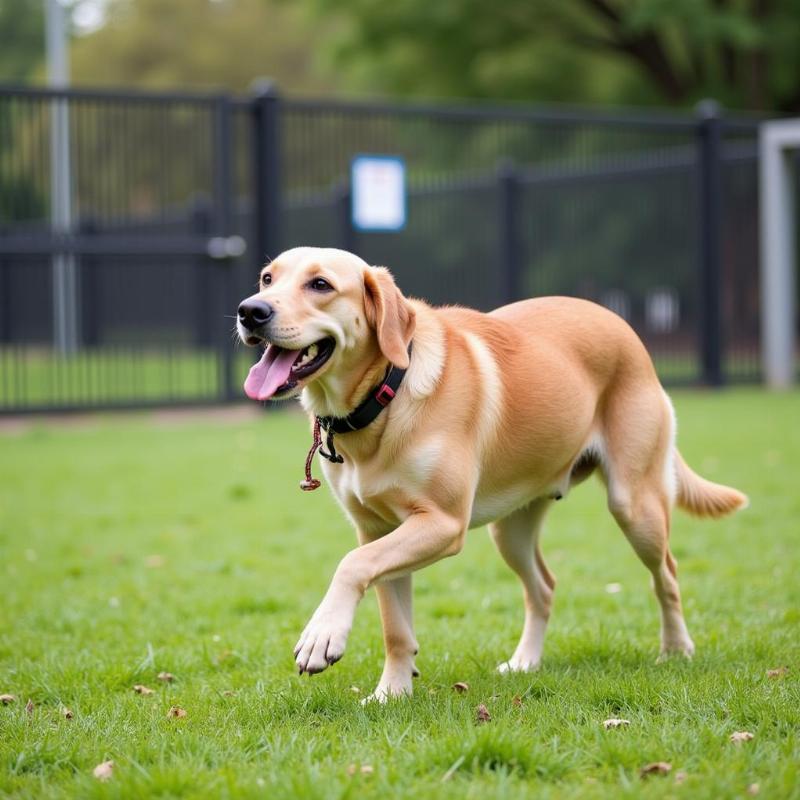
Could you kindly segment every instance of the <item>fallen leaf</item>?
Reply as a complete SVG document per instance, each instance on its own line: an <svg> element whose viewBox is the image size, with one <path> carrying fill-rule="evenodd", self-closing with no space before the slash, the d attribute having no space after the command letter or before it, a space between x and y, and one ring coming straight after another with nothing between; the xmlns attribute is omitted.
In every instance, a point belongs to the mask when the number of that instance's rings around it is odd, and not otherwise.
<svg viewBox="0 0 800 800"><path fill-rule="evenodd" d="M752 740L755 735L747 731L738 731L733 733L730 737L730 741L736 743L740 743L746 741Z"/></svg>
<svg viewBox="0 0 800 800"><path fill-rule="evenodd" d="M8 705L16 701L16 696L9 694L0 694L0 702L4 705Z"/></svg>
<svg viewBox="0 0 800 800"><path fill-rule="evenodd" d="M465 682L457 682L452 685L452 688L458 693L466 693L469 689L469 684Z"/></svg>
<svg viewBox="0 0 800 800"><path fill-rule="evenodd" d="M350 764L347 769L348 775L352 776L357 773L364 774L371 774L374 772L374 768L370 765L362 765L358 766L354 764Z"/></svg>
<svg viewBox="0 0 800 800"><path fill-rule="evenodd" d="M512 704L517 707L518 707L522 706L523 702L521 697L519 695L515 695L512 699Z"/></svg>
<svg viewBox="0 0 800 800"><path fill-rule="evenodd" d="M175 679L174 675L165 671L163 671L158 674L157 678L164 682L173 682Z"/></svg>
<svg viewBox="0 0 800 800"><path fill-rule="evenodd" d="M605 589L606 593L611 594L616 594L621 592L623 587L620 583L610 583L605 585Z"/></svg>
<svg viewBox="0 0 800 800"><path fill-rule="evenodd" d="M757 783L751 783L747 788L748 795L755 796L759 794L760 790L760 785Z"/></svg>
<svg viewBox="0 0 800 800"><path fill-rule="evenodd" d="M356 686L351 686L350 689L351 692L356 694L360 694L361 692L360 688Z"/></svg>
<svg viewBox="0 0 800 800"><path fill-rule="evenodd" d="M155 554L148 556L145 560L145 566L149 568L159 568L164 566L165 562L164 556L159 555Z"/></svg>
<svg viewBox="0 0 800 800"><path fill-rule="evenodd" d="M630 721L625 719L610 718L602 722L603 725L606 730L630 725Z"/></svg>
<svg viewBox="0 0 800 800"><path fill-rule="evenodd" d="M167 716L169 718L182 718L187 716L186 710L180 707L176 706L172 706L169 710Z"/></svg>
<svg viewBox="0 0 800 800"><path fill-rule="evenodd" d="M236 692L232 690L226 690L224 691L223 692L223 696L230 697L236 696Z"/></svg>
<svg viewBox="0 0 800 800"><path fill-rule="evenodd" d="M154 690L146 686L141 684L133 685L133 691L141 695L145 696L154 694Z"/></svg>
<svg viewBox="0 0 800 800"><path fill-rule="evenodd" d="M684 771L678 771L675 775L675 783L678 784L685 782L689 775Z"/></svg>
<svg viewBox="0 0 800 800"><path fill-rule="evenodd" d="M477 721L480 723L491 721L491 716L487 708L484 704L479 704L476 711Z"/></svg>
<svg viewBox="0 0 800 800"><path fill-rule="evenodd" d="M28 700L25 707L25 711L30 714L33 713L35 706L32 700L28 698Z"/></svg>
<svg viewBox="0 0 800 800"><path fill-rule="evenodd" d="M772 678L777 678L785 676L789 671L789 666L783 666L773 669L767 670L767 677Z"/></svg>
<svg viewBox="0 0 800 800"><path fill-rule="evenodd" d="M62 707L61 709L61 713L65 719L69 720L73 719L74 716L73 711L66 707Z"/></svg>
<svg viewBox="0 0 800 800"><path fill-rule="evenodd" d="M115 766L113 761L109 760L101 763L94 768L93 775L97 780L106 781L112 777L114 766Z"/></svg>
<svg viewBox="0 0 800 800"><path fill-rule="evenodd" d="M652 775L666 775L671 771L672 765L667 762L654 762L649 764L648 764L641 768L639 773L641 779Z"/></svg>

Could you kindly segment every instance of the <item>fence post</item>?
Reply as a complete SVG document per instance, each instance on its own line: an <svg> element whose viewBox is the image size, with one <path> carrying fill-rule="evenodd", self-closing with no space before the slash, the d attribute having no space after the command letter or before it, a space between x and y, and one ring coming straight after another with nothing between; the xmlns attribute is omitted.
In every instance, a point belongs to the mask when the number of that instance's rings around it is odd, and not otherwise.
<svg viewBox="0 0 800 800"><path fill-rule="evenodd" d="M234 194L232 154L232 103L228 96L222 95L215 103L213 139L214 144L213 201L212 209L213 219L213 235L217 237L230 237L233 231L233 198ZM234 400L233 382L234 378L233 345L229 334L230 326L227 314L233 313L232 280L233 260L229 257L217 260L214 281L218 286L219 294L213 316L218 319L219 334L216 338L219 343L219 367L221 398L224 402Z"/></svg>
<svg viewBox="0 0 800 800"><path fill-rule="evenodd" d="M97 347L100 343L100 327L99 323L102 301L99 288L101 261L97 256L82 255L77 263L80 271L80 284L82 301L81 306L81 321L80 328L82 335L82 345L89 347ZM97 235L100 227L94 217L84 217L78 221L77 228L80 234L87 237Z"/></svg>
<svg viewBox="0 0 800 800"><path fill-rule="evenodd" d="M720 386L724 383L723 364L723 346L721 305L722 283L721 252L722 220L722 177L721 173L722 145L722 125L720 107L714 100L703 100L696 107L699 192L699 261L700 275L699 286L700 342L702 381L709 386Z"/></svg>
<svg viewBox="0 0 800 800"><path fill-rule="evenodd" d="M356 232L352 224L352 190L348 179L337 189L336 200L336 205L338 217L339 243L340 248L347 251L356 253Z"/></svg>
<svg viewBox="0 0 800 800"><path fill-rule="evenodd" d="M498 221L500 266L501 274L501 302L510 303L520 299L520 254L518 222L518 197L519 183L516 167L512 161L505 160L500 163L497 174L499 199L498 204L499 214Z"/></svg>
<svg viewBox="0 0 800 800"><path fill-rule="evenodd" d="M260 81L255 86L255 92L252 100L253 116L252 132L254 175L255 184L253 193L255 204L254 216L255 256L260 265L278 255L282 249L282 222L281 149L280 127L281 119L281 99L276 85L270 81Z"/></svg>

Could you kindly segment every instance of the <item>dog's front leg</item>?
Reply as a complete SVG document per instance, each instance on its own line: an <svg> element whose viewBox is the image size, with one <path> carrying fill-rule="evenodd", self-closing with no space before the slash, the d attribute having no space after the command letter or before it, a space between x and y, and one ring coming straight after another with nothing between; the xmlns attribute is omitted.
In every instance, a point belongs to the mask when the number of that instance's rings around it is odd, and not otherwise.
<svg viewBox="0 0 800 800"><path fill-rule="evenodd" d="M327 593L302 634L295 648L296 662L300 672L317 673L339 660L343 655L357 605L369 587L379 581L391 581L460 551L467 526L467 520L435 508L414 512L397 529L383 537L362 545L348 553L339 564Z"/></svg>

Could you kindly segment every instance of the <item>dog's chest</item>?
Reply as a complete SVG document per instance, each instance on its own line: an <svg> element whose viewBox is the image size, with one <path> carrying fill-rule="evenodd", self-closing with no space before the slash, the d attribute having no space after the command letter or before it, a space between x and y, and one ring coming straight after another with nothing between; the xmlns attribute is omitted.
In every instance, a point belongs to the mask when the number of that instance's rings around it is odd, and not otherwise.
<svg viewBox="0 0 800 800"><path fill-rule="evenodd" d="M334 465L328 472L333 474L329 478L331 486L338 501L359 529L372 533L379 529L384 530L399 526L407 515L404 504L397 488L366 470L350 464Z"/></svg>
<svg viewBox="0 0 800 800"><path fill-rule="evenodd" d="M373 459L359 462L346 458L344 464L327 466L326 473L341 504L351 513L361 509L368 511L395 525L400 524L409 514L414 501L424 494L441 456L442 445L437 436L405 453L402 458L397 460Z"/></svg>

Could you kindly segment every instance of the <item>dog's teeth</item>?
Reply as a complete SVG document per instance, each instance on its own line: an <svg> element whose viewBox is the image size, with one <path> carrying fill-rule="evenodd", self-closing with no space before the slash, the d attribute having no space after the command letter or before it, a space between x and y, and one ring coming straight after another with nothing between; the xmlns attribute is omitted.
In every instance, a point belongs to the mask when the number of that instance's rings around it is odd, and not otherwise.
<svg viewBox="0 0 800 800"><path fill-rule="evenodd" d="M293 369L299 368L305 365L317 356L318 352L318 346L315 344L311 344L306 350L303 356L294 364Z"/></svg>

